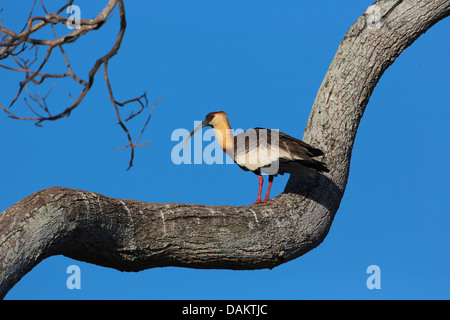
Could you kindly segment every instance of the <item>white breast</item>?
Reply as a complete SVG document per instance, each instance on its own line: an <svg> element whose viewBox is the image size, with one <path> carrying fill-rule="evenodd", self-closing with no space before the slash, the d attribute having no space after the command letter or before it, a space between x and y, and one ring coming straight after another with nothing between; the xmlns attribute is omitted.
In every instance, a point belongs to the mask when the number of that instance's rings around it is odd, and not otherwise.
<svg viewBox="0 0 450 320"><path fill-rule="evenodd" d="M253 134L254 129L251 129L237 136L234 158L235 162L241 166L253 171L259 168L273 165L274 161L278 163L279 158L291 159L292 157L287 151L279 148L278 140L274 141L267 141L267 136L261 131L267 129L259 129L259 135ZM278 139L278 131L272 131L271 140L274 140L275 134Z"/></svg>

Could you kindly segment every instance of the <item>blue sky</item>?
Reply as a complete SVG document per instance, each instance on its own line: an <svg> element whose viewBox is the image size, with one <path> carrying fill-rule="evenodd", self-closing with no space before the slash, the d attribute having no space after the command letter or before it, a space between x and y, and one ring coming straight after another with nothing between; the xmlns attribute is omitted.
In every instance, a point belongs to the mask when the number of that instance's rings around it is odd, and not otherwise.
<svg viewBox="0 0 450 320"><path fill-rule="evenodd" d="M81 105L67 118L38 127L31 123L0 116L0 212L37 190L55 186L61 186L86 190L117 198L154 202L181 202L220 205L243 205L255 202L258 187L256 175L244 172L235 165L175 165L171 159L171 150L178 143L171 140L172 131L181 128L193 130L194 120L201 120L210 111L226 110L233 128L269 127L301 138L319 86L345 32L372 2L368 1L168 1L157 0L144 2L126 1L128 26L121 50L109 63L110 78L117 100L126 100L147 91L151 104L163 96L141 141L151 140L149 146L137 149L133 168L127 172L130 151L113 149L128 143L118 124L100 70L93 87ZM57 256L46 259L25 276L7 295L7 299L411 299L450 299L449 210L449 137L450 41L450 22L449 18L437 24L407 49L384 74L373 93L360 126L354 147L349 180L345 194L328 236L320 246L301 257L271 270L243 271L219 270L198 270L172 267L151 269L135 273L126 273ZM117 10L107 26L65 48L74 67L84 78L98 55L108 51L117 33ZM0 102L7 105L20 79L10 72L0 69ZM68 81L55 85L48 104L61 108L69 102L67 92L80 90ZM24 1L6 8L2 14L4 26L15 26L14 20L26 19L29 6ZM81 290L68 290L66 269L75 263L81 269ZM368 290L366 268L377 264L381 271L381 290ZM77 0L83 18L92 18L102 4ZM286 176L276 178L272 190L273 197L282 192L288 180ZM23 101L18 101L13 110L26 116L28 112ZM136 138L142 125L143 117L129 127ZM60 60L49 66L53 71L63 66Z"/></svg>

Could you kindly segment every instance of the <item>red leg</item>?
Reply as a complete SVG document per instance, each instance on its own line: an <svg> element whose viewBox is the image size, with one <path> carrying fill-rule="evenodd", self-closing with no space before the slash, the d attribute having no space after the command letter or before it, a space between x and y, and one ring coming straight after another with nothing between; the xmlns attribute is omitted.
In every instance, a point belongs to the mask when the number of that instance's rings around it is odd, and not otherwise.
<svg viewBox="0 0 450 320"><path fill-rule="evenodd" d="M270 192L272 184L274 177L273 175L270 175L268 181L269 179L269 183L266 195L263 201L262 202L270 201L271 199L269 198L270 194Z"/></svg>
<svg viewBox="0 0 450 320"><path fill-rule="evenodd" d="M252 204L256 204L261 203L261 195L263 184L263 179L262 175L258 175L259 181L259 187L258 196L256 202Z"/></svg>

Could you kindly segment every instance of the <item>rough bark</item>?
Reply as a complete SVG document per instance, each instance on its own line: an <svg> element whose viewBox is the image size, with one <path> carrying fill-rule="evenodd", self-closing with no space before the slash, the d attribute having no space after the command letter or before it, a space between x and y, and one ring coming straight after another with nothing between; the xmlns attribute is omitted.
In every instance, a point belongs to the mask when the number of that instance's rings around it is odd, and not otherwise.
<svg viewBox="0 0 450 320"><path fill-rule="evenodd" d="M252 206L210 206L174 203L165 204L113 199L92 192L56 187L37 192L18 202L0 214L0 297L4 296L22 276L47 257L60 254L76 259L125 271L137 271L153 267L170 266L241 269L271 268L300 256L320 244L327 234L340 203L347 182L352 148L359 123L374 88L384 71L389 67L402 51L433 25L450 14L450 0L424 1L379 1L375 3L381 14L380 28L369 27L368 14L363 14L348 31L340 45L319 90L303 138L326 152L324 160L331 169L331 173L306 179L292 175L284 192L269 203Z"/></svg>

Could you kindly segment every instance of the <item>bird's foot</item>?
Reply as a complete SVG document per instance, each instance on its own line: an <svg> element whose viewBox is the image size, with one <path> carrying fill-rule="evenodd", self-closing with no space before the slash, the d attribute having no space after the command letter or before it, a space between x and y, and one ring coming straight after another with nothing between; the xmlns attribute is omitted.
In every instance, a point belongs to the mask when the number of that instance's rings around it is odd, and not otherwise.
<svg viewBox="0 0 450 320"><path fill-rule="evenodd" d="M264 200L258 200L254 203L250 205L253 205L267 202L273 200L269 198L265 198Z"/></svg>

